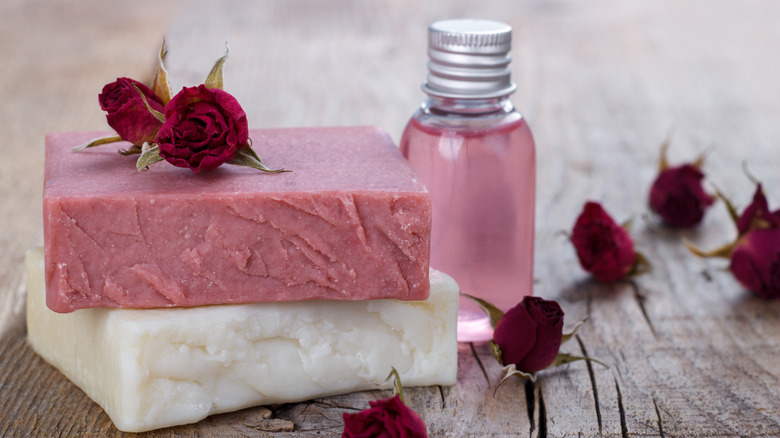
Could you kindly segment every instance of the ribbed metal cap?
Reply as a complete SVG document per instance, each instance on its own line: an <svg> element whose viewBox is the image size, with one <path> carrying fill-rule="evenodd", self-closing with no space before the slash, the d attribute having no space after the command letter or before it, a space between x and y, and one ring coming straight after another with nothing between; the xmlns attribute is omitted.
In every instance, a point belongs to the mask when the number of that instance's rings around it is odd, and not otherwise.
<svg viewBox="0 0 780 438"><path fill-rule="evenodd" d="M423 84L423 90L429 94L442 97L461 98L488 98L508 95L516 89L516 85L511 81L511 72L509 68L512 30L510 25L496 21L465 19L440 21L430 24L428 34L428 53L429 57L427 82Z"/></svg>

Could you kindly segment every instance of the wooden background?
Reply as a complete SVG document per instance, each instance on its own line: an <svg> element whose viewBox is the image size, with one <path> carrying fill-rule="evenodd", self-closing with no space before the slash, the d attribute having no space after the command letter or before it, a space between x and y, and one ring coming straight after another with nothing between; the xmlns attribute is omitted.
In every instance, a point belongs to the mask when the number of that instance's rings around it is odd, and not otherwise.
<svg viewBox="0 0 780 438"><path fill-rule="evenodd" d="M408 117L424 97L418 88L425 75L425 29L430 22L443 18L476 17L504 20L515 27L513 73L519 88L512 101L526 116L536 136L538 151L536 295L558 300L567 314L567 326L587 316L589 321L563 351L600 357L610 368L580 362L542 373L535 386L512 380L492 395L501 372L484 344L460 345L458 384L450 388L409 388L406 399L428 424L431 436L611 436L697 437L780 436L780 301L765 302L744 291L724 269L724 261L693 258L680 243L682 236L711 248L735 237L722 203L715 204L699 229L683 232L654 229L641 220L661 141L673 130L671 162L686 161L707 150L706 180L719 186L741 207L748 203L754 187L742 171L743 161L765 185L772 206L780 207L780 3L768 0L620 0L426 1L208 1L0 0L0 333L0 436L89 436L120 435L100 408L32 352L25 341L23 253L42 241L41 196L44 136L48 131L106 129L96 98L103 85L121 75L148 81L163 34L168 38L173 88L200 83L228 42L232 52L226 68L226 88L242 102L252 127L367 124L383 126L397 142ZM333 436L341 433L341 412L355 412L390 393L374 391L272 408L273 422L259 408L213 417L199 424L157 431L148 436ZM569 230L586 199L600 200L619 221L634 216L636 246L654 262L653 273L609 286L592 282L579 268L573 250L561 231ZM293 428L294 432L267 432Z"/></svg>

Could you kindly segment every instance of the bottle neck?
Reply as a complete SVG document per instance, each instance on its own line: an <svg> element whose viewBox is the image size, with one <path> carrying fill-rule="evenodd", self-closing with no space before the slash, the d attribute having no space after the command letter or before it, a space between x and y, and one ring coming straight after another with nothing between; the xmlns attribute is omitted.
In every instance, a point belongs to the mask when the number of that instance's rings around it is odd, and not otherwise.
<svg viewBox="0 0 780 438"><path fill-rule="evenodd" d="M448 114L457 114L463 116L482 116L487 114L504 113L510 113L515 109L507 96L489 98L448 98L431 95L429 97L422 105L422 110L427 113L439 114L443 115Z"/></svg>

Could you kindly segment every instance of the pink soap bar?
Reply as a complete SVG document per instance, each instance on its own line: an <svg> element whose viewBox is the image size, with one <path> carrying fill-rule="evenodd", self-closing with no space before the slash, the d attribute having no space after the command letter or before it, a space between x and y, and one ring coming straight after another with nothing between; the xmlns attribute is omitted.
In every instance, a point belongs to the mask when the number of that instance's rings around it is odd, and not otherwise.
<svg viewBox="0 0 780 438"><path fill-rule="evenodd" d="M384 130L370 127L251 130L252 145L269 167L291 169L292 173L272 174L228 164L201 176L161 161L142 173L135 169L136 156L117 155L117 148L127 148L129 144L106 145L76 153L71 148L106 132L55 133L47 136L43 210L46 265L47 306L58 313L93 307L124 307L141 308L320 299L351 300L384 299L416 300L428 298L431 207L428 193Z"/></svg>

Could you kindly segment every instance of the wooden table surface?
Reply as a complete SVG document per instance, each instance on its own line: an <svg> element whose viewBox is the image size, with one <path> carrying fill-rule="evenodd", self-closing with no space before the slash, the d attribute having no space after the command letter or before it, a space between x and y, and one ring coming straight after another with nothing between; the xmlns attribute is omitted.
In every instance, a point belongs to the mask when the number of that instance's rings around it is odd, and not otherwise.
<svg viewBox="0 0 780 438"><path fill-rule="evenodd" d="M0 15L0 311L0 436L87 436L120 435L100 408L29 349L25 337L23 256L26 249L42 242L41 199L44 136L48 132L107 128L96 98L103 85L121 76L150 80L160 39L165 35L170 49L168 62L174 88L200 83L227 41L232 51L226 69L226 88L244 105L251 127L331 125L379 125L397 141L408 118L424 97L419 87L425 75L427 24L441 18L474 17L504 20L514 27L513 76L519 87L512 100L526 116L537 139L538 163L535 294L561 302L568 326L587 316L589 321L562 351L601 358L610 368L580 362L542 373L535 385L513 380L492 394L502 372L484 344L460 344L458 383L452 387L407 389L407 401L427 423L431 436L657 436L780 436L780 301L762 301L740 287L725 269L725 261L696 259L680 244L683 236L711 248L735 237L722 202L715 205L697 230L675 231L653 228L641 220L661 141L673 130L670 160L680 162L707 150L706 179L722 188L740 207L748 203L754 187L742 170L743 161L764 184L772 206L780 206L780 5L771 0L648 0L408 1L200 1L194 2L1 0ZM334 436L342 430L341 414L368 407L368 401L389 396L389 392L372 391L271 408L276 422L261 419L261 408L216 416L197 424L152 432L148 436ZM572 247L564 236L587 199L600 200L618 220L636 217L632 236L654 265L652 273L612 285L596 284L579 268ZM294 432L268 432L293 425Z"/></svg>

